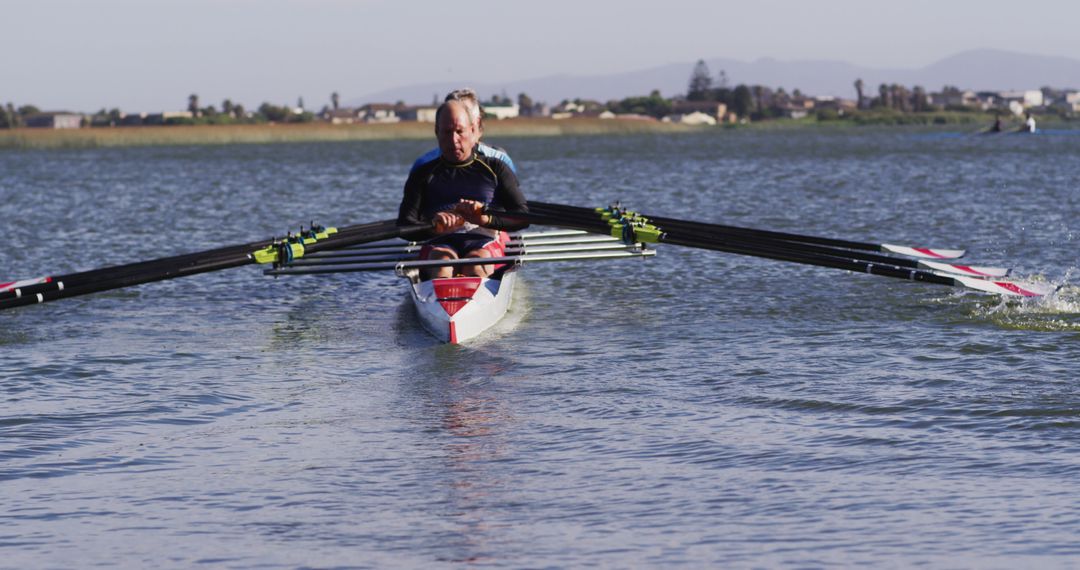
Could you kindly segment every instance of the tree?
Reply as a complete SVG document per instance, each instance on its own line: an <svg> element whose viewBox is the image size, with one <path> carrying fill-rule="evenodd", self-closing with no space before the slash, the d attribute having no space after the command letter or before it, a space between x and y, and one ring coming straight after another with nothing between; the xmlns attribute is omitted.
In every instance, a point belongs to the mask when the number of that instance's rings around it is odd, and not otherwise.
<svg viewBox="0 0 1080 570"><path fill-rule="evenodd" d="M532 116L535 104L531 97L524 93L519 93L518 98L519 111L521 115L528 116Z"/></svg>
<svg viewBox="0 0 1080 570"><path fill-rule="evenodd" d="M732 94L732 100L731 109L740 117L745 117L749 115L753 106L753 97L750 88L743 84L739 84L734 90Z"/></svg>
<svg viewBox="0 0 1080 570"><path fill-rule="evenodd" d="M892 84L890 87L890 96L893 102L894 108L902 112L909 112L909 94L906 88L897 84Z"/></svg>
<svg viewBox="0 0 1080 570"><path fill-rule="evenodd" d="M711 98L712 80L708 67L703 60L698 60L691 75L687 91L686 98L689 101L705 101Z"/></svg>
<svg viewBox="0 0 1080 570"><path fill-rule="evenodd" d="M297 103L297 107L301 112L305 109L303 97L301 95L298 99Z"/></svg>
<svg viewBox="0 0 1080 570"><path fill-rule="evenodd" d="M864 108L864 83L861 78L857 78L854 84L857 94L857 108L861 109Z"/></svg>
<svg viewBox="0 0 1080 570"><path fill-rule="evenodd" d="M927 95L925 89L921 86L917 85L913 87L912 104L913 110L916 112L923 112L928 111L930 107Z"/></svg>
<svg viewBox="0 0 1080 570"><path fill-rule="evenodd" d="M0 128L7 129L13 127L12 120L9 116L7 111L4 107L0 106Z"/></svg>
<svg viewBox="0 0 1080 570"><path fill-rule="evenodd" d="M198 117L200 109L199 106L199 98L197 94L191 94L188 98L188 111L192 113L194 117Z"/></svg>
<svg viewBox="0 0 1080 570"><path fill-rule="evenodd" d="M725 70L720 70L718 77L718 87L721 89L728 89L728 78Z"/></svg>
<svg viewBox="0 0 1080 570"><path fill-rule="evenodd" d="M274 122L286 122L288 119L291 112L285 107L280 107L264 102L258 109L259 114L263 116L266 120Z"/></svg>
<svg viewBox="0 0 1080 570"><path fill-rule="evenodd" d="M752 87L752 91L754 98L756 108L756 112L759 114L763 113L764 107L764 87L760 85L755 85Z"/></svg>
<svg viewBox="0 0 1080 570"><path fill-rule="evenodd" d="M620 101L608 102L607 109L615 113L647 115L657 118L661 118L671 113L672 105L670 101L662 97L658 90L653 90L648 97L631 97Z"/></svg>
<svg viewBox="0 0 1080 570"><path fill-rule="evenodd" d="M234 111L235 112L234 106L230 99L226 98L222 103L222 113L230 117L235 117Z"/></svg>
<svg viewBox="0 0 1080 570"><path fill-rule="evenodd" d="M335 111L339 110L340 105L340 99L339 95L336 91L331 94L331 102L333 110Z"/></svg>
<svg viewBox="0 0 1080 570"><path fill-rule="evenodd" d="M889 96L889 86L883 83L879 85L879 95L880 105L885 108L892 108L892 103Z"/></svg>

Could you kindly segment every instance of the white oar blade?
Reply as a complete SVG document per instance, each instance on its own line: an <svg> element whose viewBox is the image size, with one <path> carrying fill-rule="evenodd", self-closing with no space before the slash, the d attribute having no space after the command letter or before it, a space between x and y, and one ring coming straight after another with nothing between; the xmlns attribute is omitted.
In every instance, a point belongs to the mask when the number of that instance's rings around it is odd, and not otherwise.
<svg viewBox="0 0 1080 570"><path fill-rule="evenodd" d="M50 277L38 277L40 278L29 279L5 283L0 283L0 293L11 291L15 289L32 285L48 283L51 279Z"/></svg>
<svg viewBox="0 0 1080 570"><path fill-rule="evenodd" d="M949 275L957 281L970 288L986 292L1010 296L1037 297L1048 295L1055 291L1055 287L1048 284L1025 282L988 280L984 279Z"/></svg>
<svg viewBox="0 0 1080 570"><path fill-rule="evenodd" d="M992 267L984 266L972 266L952 264L930 261L920 261L918 262L921 267L954 275L959 275L984 278L999 278L1007 276L1011 272L1009 268Z"/></svg>
<svg viewBox="0 0 1080 570"><path fill-rule="evenodd" d="M964 250L959 250L917 247L887 244L882 244L881 247L883 251L891 252L913 257L924 259L953 259L962 257L967 252Z"/></svg>

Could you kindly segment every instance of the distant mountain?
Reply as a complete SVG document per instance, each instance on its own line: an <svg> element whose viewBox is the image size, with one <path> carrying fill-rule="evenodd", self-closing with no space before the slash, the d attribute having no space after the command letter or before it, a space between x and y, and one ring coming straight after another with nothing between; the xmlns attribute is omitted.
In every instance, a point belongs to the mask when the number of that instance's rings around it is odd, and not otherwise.
<svg viewBox="0 0 1080 570"><path fill-rule="evenodd" d="M858 78L864 79L866 93L874 93L880 83L898 83L909 87L920 85L931 91L939 90L946 85L978 90L1035 89L1045 86L1060 88L1080 88L1080 60L1063 57L1033 55L997 50L981 49L962 52L919 69L886 69L863 67L844 62L823 60L785 61L765 58L750 62L721 58L706 59L707 64L715 77L723 69L731 86L741 83L783 87L790 92L797 88L810 95L828 95L855 98L854 81ZM665 65L632 72L602 75L559 75L499 83L465 80L455 83L445 82L411 85L370 93L349 103L406 101L415 104L430 103L434 98L460 86L472 86L485 98L505 92L513 98L523 91L535 100L553 103L577 97L604 101L636 95L645 95L657 88L665 97L684 93L695 61Z"/></svg>

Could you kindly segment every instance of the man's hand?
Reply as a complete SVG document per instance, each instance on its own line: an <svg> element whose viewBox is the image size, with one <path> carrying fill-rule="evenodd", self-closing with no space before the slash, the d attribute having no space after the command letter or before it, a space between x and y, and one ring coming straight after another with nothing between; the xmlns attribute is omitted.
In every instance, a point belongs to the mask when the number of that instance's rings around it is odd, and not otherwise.
<svg viewBox="0 0 1080 570"><path fill-rule="evenodd" d="M465 221L463 217L453 211L446 211L442 212L437 212L433 220L435 232L440 234L449 232L461 227Z"/></svg>
<svg viewBox="0 0 1080 570"><path fill-rule="evenodd" d="M471 200L463 199L455 206L454 210L468 222L480 226L485 226L491 222L490 216L484 214L485 206L482 202Z"/></svg>

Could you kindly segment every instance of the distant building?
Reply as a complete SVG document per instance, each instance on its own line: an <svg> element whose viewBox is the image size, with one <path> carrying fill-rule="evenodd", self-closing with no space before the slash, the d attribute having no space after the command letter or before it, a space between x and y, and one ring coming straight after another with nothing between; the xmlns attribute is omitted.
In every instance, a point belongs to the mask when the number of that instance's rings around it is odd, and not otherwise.
<svg viewBox="0 0 1080 570"><path fill-rule="evenodd" d="M792 119L801 119L806 118L809 114L810 110L803 106L789 103L778 108L782 116Z"/></svg>
<svg viewBox="0 0 1080 570"><path fill-rule="evenodd" d="M997 92L980 91L976 93L976 98L978 107L985 111L994 108L998 108L1007 106L1007 103L1001 98Z"/></svg>
<svg viewBox="0 0 1080 570"><path fill-rule="evenodd" d="M842 115L848 112L853 111L857 108L857 102L852 100L829 96L819 96L814 98L814 104L813 108L822 110L829 109L837 111L838 114Z"/></svg>
<svg viewBox="0 0 1080 570"><path fill-rule="evenodd" d="M334 110L327 110L322 115L323 120L335 124L353 124L362 120L362 115L360 109L350 108L341 108Z"/></svg>
<svg viewBox="0 0 1080 570"><path fill-rule="evenodd" d="M979 105L979 100L977 94L971 90L950 89L937 93L931 93L929 97L931 104L941 107L975 107Z"/></svg>
<svg viewBox="0 0 1080 570"><path fill-rule="evenodd" d="M68 112L44 112L28 116L24 118L24 122L25 126L35 128L64 129L77 129L81 127L82 119L82 115Z"/></svg>
<svg viewBox="0 0 1080 570"><path fill-rule="evenodd" d="M401 121L401 117L398 116L397 112L398 106L390 104L373 103L362 106L359 114L360 120L366 123L396 123Z"/></svg>
<svg viewBox="0 0 1080 570"><path fill-rule="evenodd" d="M1000 98L1007 102L1011 102L1015 101L1020 103L1026 109L1032 107L1036 107L1043 106L1044 102L1043 92L1040 90L1018 90L1016 91L1004 91L999 93Z"/></svg>
<svg viewBox="0 0 1080 570"><path fill-rule="evenodd" d="M497 104L490 103L482 105L485 115L492 117L499 120L504 119L517 118L520 114L520 107L517 103L503 104Z"/></svg>
<svg viewBox="0 0 1080 570"><path fill-rule="evenodd" d="M551 110L547 103L541 102L536 102L530 107L525 107L521 108L520 115L522 117L546 117L551 115Z"/></svg>
<svg viewBox="0 0 1080 570"><path fill-rule="evenodd" d="M597 117L606 107L597 101L587 100L583 100L571 101L567 100L552 108L550 116L554 119L563 119L578 116Z"/></svg>
<svg viewBox="0 0 1080 570"><path fill-rule="evenodd" d="M1074 113L1080 113L1080 92L1066 92L1064 96L1064 101L1067 108Z"/></svg>
<svg viewBox="0 0 1080 570"><path fill-rule="evenodd" d="M438 106L430 105L425 106L410 106L398 108L396 112L402 121L410 121L430 123L435 123Z"/></svg>
<svg viewBox="0 0 1080 570"><path fill-rule="evenodd" d="M695 113L701 113L712 117L717 120L721 120L727 111L727 104L713 101L675 101L672 106L672 115L691 115Z"/></svg>
<svg viewBox="0 0 1080 570"><path fill-rule="evenodd" d="M661 120L664 122L676 123L688 125L716 125L718 122L717 118L712 115L698 111L694 111L686 114L672 114L665 117Z"/></svg>
<svg viewBox="0 0 1080 570"><path fill-rule="evenodd" d="M126 126L139 126L144 125L147 115L146 113L128 113L121 116L119 121L119 125Z"/></svg>

